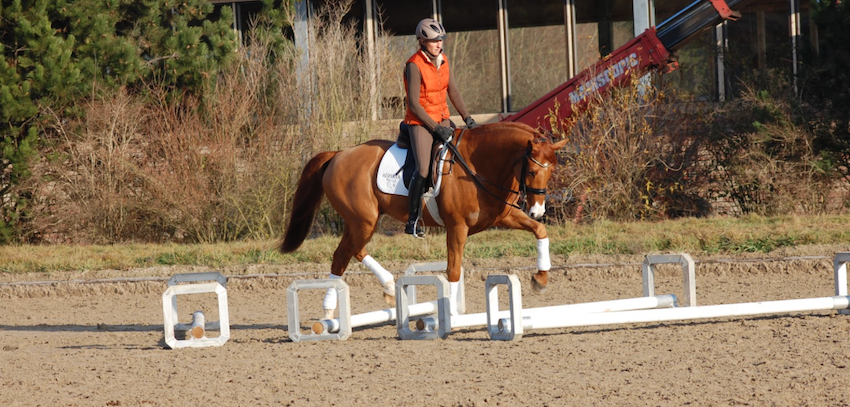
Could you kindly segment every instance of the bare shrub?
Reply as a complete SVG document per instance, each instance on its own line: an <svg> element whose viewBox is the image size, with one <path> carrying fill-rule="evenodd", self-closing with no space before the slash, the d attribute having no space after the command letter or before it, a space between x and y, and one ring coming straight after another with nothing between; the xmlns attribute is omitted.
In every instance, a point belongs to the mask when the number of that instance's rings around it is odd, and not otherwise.
<svg viewBox="0 0 850 407"><path fill-rule="evenodd" d="M80 108L86 113L80 120L68 123L56 118L39 166L31 190L39 197L32 211L31 240L54 241L65 240L104 243L131 240L209 242L247 238L266 239L280 235L302 164L319 151L341 149L362 141L394 134L372 119L372 100L377 100L375 82L382 78L359 47L355 26L343 24L344 6L322 10L310 29L310 59L299 77L300 56L293 47L273 56L267 40L255 36L238 52L235 64L221 72L215 84L199 95L185 94L178 98L154 83L142 94L121 93L92 99ZM336 214L326 206L322 215L324 230L338 231L342 223ZM376 57L386 57L386 40L380 39Z"/></svg>
<svg viewBox="0 0 850 407"><path fill-rule="evenodd" d="M556 218L577 221L584 219L656 219L684 216L702 216L714 211L713 205L721 205L724 214L754 214L770 216L789 214L825 214L840 213L846 210L849 192L841 168L833 162L829 154L818 152L813 141L814 135L800 122L801 116L781 74L769 73L759 88L742 83L743 92L730 102L722 104L680 103L672 89L652 89L642 94L635 77L631 86L613 90L605 97L597 94L586 112L560 124L562 131L573 142L564 155L565 164L554 179L554 190L563 192L552 195L552 207Z"/></svg>
<svg viewBox="0 0 850 407"><path fill-rule="evenodd" d="M631 86L611 90L607 95L595 94L587 110L564 122L556 123L560 134L572 140L564 154L565 162L554 178L554 189L564 193L552 195L552 205L556 218L574 220L603 218L616 220L651 219L691 215L698 216L705 215L709 209L700 193L706 179L705 169L699 165L700 138L695 135L694 113L686 110L694 106L672 103L668 94L650 87L644 89L638 77L633 76Z"/></svg>
<svg viewBox="0 0 850 407"><path fill-rule="evenodd" d="M369 61L368 50L363 49L355 22L345 23L343 19L349 5L320 8L315 18L310 20L309 37L309 60L306 71L309 75L297 82L297 91L289 95L292 110L298 114L299 123L307 143L312 143L312 151L335 150L374 138L379 127L372 119L373 101L380 100L379 86L373 87L372 76L378 68ZM379 36L376 53L380 60L386 59L388 40ZM387 72L389 80L401 81L400 71ZM384 78L375 78L374 81L380 81Z"/></svg>
<svg viewBox="0 0 850 407"><path fill-rule="evenodd" d="M146 114L144 106L123 91L108 99L96 98L83 107L85 120L68 122L54 115L54 126L44 132L53 136L45 139L47 146L42 149L42 159L34 167L32 184L28 186L36 197L27 234L27 240L94 242L112 241L124 238L140 227L138 218L134 216L140 185L138 175L139 144L144 137L143 126Z"/></svg>
<svg viewBox="0 0 850 407"><path fill-rule="evenodd" d="M841 172L828 156L814 149L814 134L802 124L785 76L776 72L769 72L759 81L762 85L758 88L742 81L740 96L731 102L717 107L710 119L713 124L708 148L717 166L714 182L717 189L716 194L734 200L743 212L762 215L838 213L845 209L849 190Z"/></svg>

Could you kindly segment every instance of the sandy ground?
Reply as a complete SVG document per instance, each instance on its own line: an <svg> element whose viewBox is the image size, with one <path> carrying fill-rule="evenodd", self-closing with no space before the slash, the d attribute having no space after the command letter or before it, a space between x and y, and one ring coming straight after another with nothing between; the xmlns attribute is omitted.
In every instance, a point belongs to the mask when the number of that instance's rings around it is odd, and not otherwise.
<svg viewBox="0 0 850 407"><path fill-rule="evenodd" d="M222 347L166 349L163 339L162 295L166 288L164 279L176 273L203 271L199 268L168 268L41 275L0 275L0 405L89 406L253 405L392 406L524 405L543 406L716 406L739 405L772 406L850 406L850 317L831 311L750 317L528 331L518 342L490 341L484 329L455 330L445 341L399 341L394 324L355 329L348 341L292 342L288 338L286 289L293 280L326 276L327 265L290 266L251 265L226 269L232 338ZM762 255L739 256L734 263L694 257L697 262L697 296L700 305L832 296L834 292L832 256L847 247L809 247ZM525 308L641 296L640 256L555 258L550 287L545 294L533 294L526 286L535 259L512 259L487 262L469 260L465 268L468 312L484 312L484 280L488 274L516 273L522 279ZM354 313L385 308L377 282L354 264L348 276ZM183 323L196 308L204 310L209 321L218 320L214 293L177 296ZM674 266L658 266L657 291L682 296L681 268ZM315 289L301 292L303 326L319 314L321 295ZM152 281L91 283L83 281L125 277L160 277ZM36 280L66 280L55 284L9 284ZM399 275L407 264L384 264ZM422 289L420 300L431 294Z"/></svg>

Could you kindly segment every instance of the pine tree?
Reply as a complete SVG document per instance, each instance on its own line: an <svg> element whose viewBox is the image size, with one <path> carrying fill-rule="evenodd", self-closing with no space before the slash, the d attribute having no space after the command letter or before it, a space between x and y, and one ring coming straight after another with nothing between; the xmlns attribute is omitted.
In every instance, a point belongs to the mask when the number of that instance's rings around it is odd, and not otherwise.
<svg viewBox="0 0 850 407"><path fill-rule="evenodd" d="M0 208L0 243L10 241L26 217L28 197L15 192L14 187L29 174L28 162L34 155L37 142L38 112L42 106L50 106L60 101L66 102L77 95L76 89L81 80L80 72L72 57L75 40L73 36L63 37L56 35L50 20L51 2L46 0L23 1L15 0L4 4L0 14L3 24L0 28L0 38L4 47L4 58L0 65L0 115L3 121L0 125L0 149L0 164L3 170L0 176L0 195L3 199Z"/></svg>
<svg viewBox="0 0 850 407"><path fill-rule="evenodd" d="M126 16L136 23L122 34L135 42L146 64L144 75L148 79L171 87L176 90L193 90L205 85L216 76L221 67L232 61L236 44L235 36L231 27L232 13L228 7L222 8L222 14L217 21L206 20L213 10L212 4L205 0L145 0L128 6Z"/></svg>

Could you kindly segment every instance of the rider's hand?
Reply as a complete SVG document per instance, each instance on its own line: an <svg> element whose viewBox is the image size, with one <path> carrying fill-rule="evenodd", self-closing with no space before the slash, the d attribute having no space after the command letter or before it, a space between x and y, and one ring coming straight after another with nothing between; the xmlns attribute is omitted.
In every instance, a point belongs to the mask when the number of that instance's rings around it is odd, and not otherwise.
<svg viewBox="0 0 850 407"><path fill-rule="evenodd" d="M453 132L451 128L446 126L437 126L434 132L435 137L436 137L444 143L449 141L453 135Z"/></svg>
<svg viewBox="0 0 850 407"><path fill-rule="evenodd" d="M467 127L467 129L472 129L476 127L477 127L477 125L473 118L470 116L468 116L468 117L464 119L464 121Z"/></svg>

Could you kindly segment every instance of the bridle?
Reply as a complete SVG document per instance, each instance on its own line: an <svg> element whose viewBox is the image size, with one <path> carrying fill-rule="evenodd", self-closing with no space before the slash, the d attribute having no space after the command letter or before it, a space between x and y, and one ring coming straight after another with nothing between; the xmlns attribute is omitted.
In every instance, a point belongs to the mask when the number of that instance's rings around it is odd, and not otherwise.
<svg viewBox="0 0 850 407"><path fill-rule="evenodd" d="M472 177L473 182L481 189L488 193L489 195L505 204L525 212L527 195L546 195L546 188L533 188L527 185L526 180L528 172L529 161L533 162L544 169L553 165L554 163L545 164L541 163L532 156L532 151L531 147L527 148L525 154L517 160L522 160L519 190L517 191L502 186L489 181L472 171L458 150L457 147L460 143L464 134L467 129L465 127L458 136L454 144L448 142L444 144L452 152L453 158L451 162L457 161ZM493 193L484 185L485 183L498 189L509 193L518 195L517 204L510 203ZM512 166L514 166L518 163L515 161Z"/></svg>
<svg viewBox="0 0 850 407"><path fill-rule="evenodd" d="M526 203L526 199L529 194L534 195L546 195L546 188L533 188L526 185L526 176L528 169L528 162L530 161L545 169L554 164L553 163L543 164L536 160L531 154L531 149L530 147L526 150L526 154L522 157L527 159L523 161L521 172L519 191L519 197L518 201L521 206L521 210L525 210Z"/></svg>

